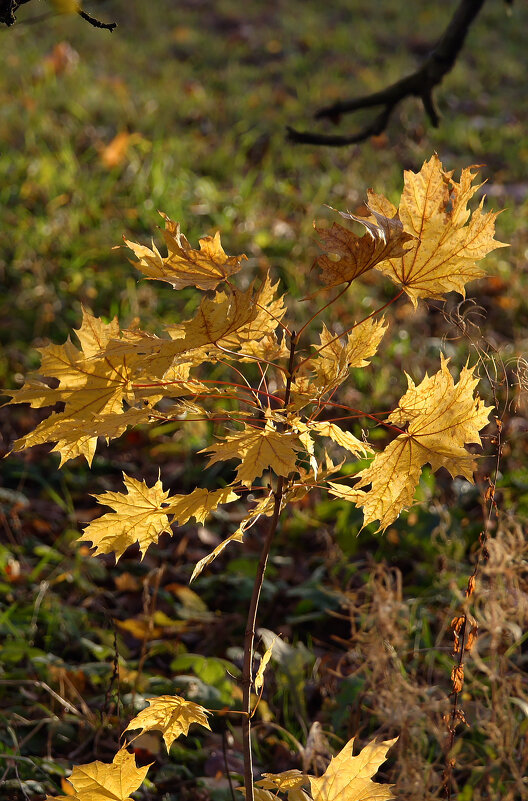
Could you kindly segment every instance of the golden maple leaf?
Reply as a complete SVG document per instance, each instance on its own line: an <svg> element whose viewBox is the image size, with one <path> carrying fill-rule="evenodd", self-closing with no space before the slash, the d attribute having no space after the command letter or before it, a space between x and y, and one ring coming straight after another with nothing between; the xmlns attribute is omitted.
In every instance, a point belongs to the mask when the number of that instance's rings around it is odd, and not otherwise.
<svg viewBox="0 0 528 801"><path fill-rule="evenodd" d="M137 768L134 755L121 748L110 764L98 761L74 767L71 775L68 780L73 786L75 790L75 795L61 796L55 799L48 795L46 801L131 801L130 794L136 791L142 783L151 765Z"/></svg>
<svg viewBox="0 0 528 801"><path fill-rule="evenodd" d="M346 343L344 343L327 329L325 325L320 336L321 344L318 350L323 360L328 360L337 363L340 367L344 364L348 368L362 368L371 363L367 360L375 354L388 327L383 316L378 320L369 318L355 325L351 332L346 336Z"/></svg>
<svg viewBox="0 0 528 801"><path fill-rule="evenodd" d="M79 540L84 541L90 540L96 549L93 555L115 552L118 561L127 548L137 542L139 543L142 559L149 545L157 541L162 532L171 532L170 525L166 510L168 491L164 491L160 479L150 488L145 483L123 473L123 479L128 493L107 492L94 496L99 503L112 507L115 511L106 513L89 523Z"/></svg>
<svg viewBox="0 0 528 801"><path fill-rule="evenodd" d="M333 333L323 324L317 355L305 361L303 373L296 375L292 386L293 408L299 408L317 400L343 383L348 376L351 368L362 368L369 365L368 359L375 354L387 329L384 316L380 320L368 319L357 324L347 336L345 342Z"/></svg>
<svg viewBox="0 0 528 801"><path fill-rule="evenodd" d="M215 289L219 283L240 270L242 261L247 258L244 254L234 257L227 256L222 248L219 233L199 239L200 250L193 250L185 236L181 234L179 225L171 220L165 214L161 213L166 225L163 235L168 249L168 256L163 258L154 244L152 249L125 239L126 244L140 260L133 265L148 278L162 280L172 284L175 289L181 289L187 286L193 286L205 290Z"/></svg>
<svg viewBox="0 0 528 801"><path fill-rule="evenodd" d="M158 729L162 731L164 741L168 751L176 738L182 734L187 735L191 723L197 723L209 729L211 729L207 719L209 711L200 705L177 696L165 696L147 699L150 706L141 711L130 723L125 730L143 729L141 733L149 730Z"/></svg>
<svg viewBox="0 0 528 801"><path fill-rule="evenodd" d="M286 311L284 303L284 295L276 296L279 281L272 283L268 273L255 296L256 315L244 325L240 326L231 334L227 334L218 341L219 346L235 349L241 348L244 352L253 349L258 356L260 343L264 338L273 334Z"/></svg>
<svg viewBox="0 0 528 801"><path fill-rule="evenodd" d="M58 380L58 386L53 389L31 375L22 388L12 392L13 398L9 403L29 403L35 408L46 407L62 401L66 404L66 411L71 414L89 409L97 412L114 411L122 398L125 385L128 377L124 373L124 365L120 362L103 364L92 358L101 349L96 346L96 332L103 348L111 338L118 336L119 328L116 319L109 324L105 324L83 309L83 319L80 329L76 332L82 349L75 347L69 338L65 344L60 346L52 344L40 349L42 358L39 374ZM83 389L83 397L79 398L78 391Z"/></svg>
<svg viewBox="0 0 528 801"><path fill-rule="evenodd" d="M351 501L364 508L364 525L379 519L379 530L385 530L412 501L424 465L429 463L434 471L444 466L453 476L461 475L472 482L475 460L464 446L470 443L481 444L479 432L486 424L492 407L486 406L474 392L479 379L473 375L474 368L463 367L456 385L447 367L448 361L442 355L440 371L431 377L427 375L417 387L409 376L409 388L399 401L398 408L389 416L388 421L399 426L407 425L407 429L388 445L383 452L377 454L369 467L357 474L358 482L351 488L329 481L331 494ZM365 492L362 488L369 485L371 489Z"/></svg>
<svg viewBox="0 0 528 801"><path fill-rule="evenodd" d="M331 254L336 258L331 258L327 255L319 256L318 263L322 270L321 280L328 286L333 286L351 281L390 257L399 257L405 253L405 245L413 238L411 234L405 232L395 209L390 218L375 210L369 208L373 219L353 215L349 213L339 212L343 218L358 222L368 230L361 238L339 223L334 223L330 229L316 228L326 254Z"/></svg>
<svg viewBox="0 0 528 801"><path fill-rule="evenodd" d="M263 773L263 778L256 783L256 787L267 791L272 790L276 792L272 795L270 794L272 799L277 799L277 792L286 792L288 801L310 801L309 795L301 788L308 783L309 779L308 775L303 773L297 769L290 769L277 774L267 773Z"/></svg>
<svg viewBox="0 0 528 801"><path fill-rule="evenodd" d="M168 500L169 504L165 510L166 514L173 514L178 525L182 525L192 517L199 523L203 524L208 515L221 504L230 503L240 498L229 486L218 490L211 491L201 488L197 488L187 495L177 495L171 496Z"/></svg>
<svg viewBox="0 0 528 801"><path fill-rule="evenodd" d="M297 451L301 450L302 446L298 438L290 432L281 432L276 429L269 418L263 428L258 428L254 426L245 425L243 430L230 434L221 441L199 452L212 454L208 463L208 467L219 461L224 461L235 458L242 462L237 469L236 480L249 487L255 477L260 477L265 469L269 467L278 475L287 476L296 469L296 461Z"/></svg>
<svg viewBox="0 0 528 801"><path fill-rule="evenodd" d="M114 436L115 416L123 412L123 400L134 401L131 381L135 356L109 358L105 353L105 347L120 334L116 319L107 324L83 309L83 320L80 328L76 333L82 348L75 347L69 340L62 346L50 345L41 350L42 360L39 374L58 380L58 387L53 389L43 382L31 376L21 389L13 392L11 403L28 403L35 408L53 405L61 401L65 404L64 411L50 416L39 424L32 432L16 441L12 450L16 451L46 442L58 442L54 449L61 453L61 464L78 455L84 455L90 463L94 453L98 436ZM121 434L127 423L120 429Z"/></svg>
<svg viewBox="0 0 528 801"><path fill-rule="evenodd" d="M203 523L208 514L220 504L232 502L240 497L229 488L222 488L211 492L201 488L197 488L187 495L179 495L169 496L168 491L164 491L160 479L150 489L144 481L139 481L123 473L123 478L127 493L108 492L94 496L99 503L113 507L114 511L106 513L87 525L80 540L91 541L96 548L93 555L115 552L116 560L120 558L128 547L138 541L143 558L148 546L157 541L162 532L172 533L168 515L173 516L173 521L182 526L193 516L198 522Z"/></svg>
<svg viewBox="0 0 528 801"><path fill-rule="evenodd" d="M147 407L141 408L130 408L122 412L115 412L97 415L84 419L80 416L70 416L66 413L54 413L44 420L31 432L15 442L12 450L16 451L40 444L56 441L55 446L50 450L60 453L61 458L60 463L61 468L65 462L78 456L84 456L90 466L95 453L98 437L103 437L107 440L121 436L129 426L135 426L149 421L151 410Z"/></svg>
<svg viewBox="0 0 528 801"><path fill-rule="evenodd" d="M263 778L256 783L264 789L277 789L280 791L298 788L307 783L308 776L297 769L290 769L277 774L269 773L263 773Z"/></svg>
<svg viewBox="0 0 528 801"><path fill-rule="evenodd" d="M378 743L372 742L366 745L358 755L353 756L353 748L354 738L352 738L337 756L333 757L325 773L320 777L309 777L313 801L383 801L387 799L395 798L392 789L393 785L380 784L372 781L372 777L386 760L387 752L398 738Z"/></svg>
<svg viewBox="0 0 528 801"><path fill-rule="evenodd" d="M465 284L483 275L483 271L477 264L488 252L506 245L494 239L496 212L482 213L483 199L472 215L466 205L482 184L473 185L476 174L475 167L463 168L459 184L452 179L452 172L444 172L437 154L425 162L417 174L405 171L404 188L398 210L404 230L413 236L404 255L390 258L375 266L397 283L401 285L415 306L419 297L440 298L445 292L456 291L465 297ZM372 211L385 214L396 213L395 207L383 196L369 193L369 206Z"/></svg>
<svg viewBox="0 0 528 801"><path fill-rule="evenodd" d="M194 318L181 324L180 328L184 335L175 341L182 351L215 343L232 335L238 330L249 325L257 317L258 309L255 303L256 298L252 284L245 292L234 290L227 293L220 291L216 292L214 298L204 298ZM175 326L169 332L174 336Z"/></svg>

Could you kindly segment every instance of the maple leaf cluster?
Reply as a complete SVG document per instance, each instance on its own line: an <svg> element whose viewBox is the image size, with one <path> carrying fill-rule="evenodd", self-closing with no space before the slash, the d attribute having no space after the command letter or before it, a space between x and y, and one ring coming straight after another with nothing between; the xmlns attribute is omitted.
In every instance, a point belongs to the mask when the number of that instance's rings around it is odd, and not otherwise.
<svg viewBox="0 0 528 801"><path fill-rule="evenodd" d="M142 554L164 532L193 518L201 523L217 506L238 500L243 492L260 488L261 495L235 532L195 567L193 578L231 542L242 540L244 532L261 516L272 516L274 495L262 478L269 471L285 480L282 505L302 497L316 484L363 508L365 525L376 520L383 531L410 505L424 464L472 479L474 460L465 446L478 443L490 411L474 393L478 382L473 369L466 365L456 384L443 357L439 371L416 385L409 376L409 388L389 417L376 419L398 434L382 452L376 454L370 444L327 418L335 391L348 379L351 369L367 367L387 329L386 319L370 316L339 335L324 326L311 356L285 369L288 356L285 300L269 277L240 291L232 282L247 257L226 255L218 235L201 238L199 250L194 250L174 222L164 215L167 253L125 240L138 259L135 265L147 278L168 282L176 289L193 286L205 293L193 318L168 327L164 338L137 329L121 329L116 319L107 323L84 310L77 346L71 342L43 347L40 371L15 392L10 403L27 403L36 408L63 405L13 445L15 451L50 441L64 462L80 455L92 462L99 436L107 441L122 435L128 427L169 420L214 419L219 410L228 422L222 435L206 449L208 466L231 459L238 463L231 485L212 492L198 488L187 495L169 495L158 480L153 487L124 474L125 493L106 492L96 499L114 509L88 525L82 539L93 542L94 554L115 552L118 559L130 545L138 541ZM398 209L382 196L369 191L367 218L341 213L344 220L360 222L367 231L361 237L337 222L329 229L317 228L324 252L319 259L322 283L328 286L346 285L374 267L389 277L416 304L419 298L438 298L451 289L464 294L466 282L483 274L477 262L491 250L502 245L493 238L496 213L482 211L482 204L471 214L467 204L478 189L474 168L464 169L458 183L434 155L417 174L407 171ZM331 439L355 458L371 458L369 466L357 473L353 487L330 480L339 470L319 442ZM220 382L206 377L220 360L223 364L260 364L261 382ZM270 393L266 377L275 366L280 393Z"/></svg>
<svg viewBox="0 0 528 801"><path fill-rule="evenodd" d="M123 473L125 492L105 492L95 498L110 509L86 527L80 540L92 542L92 555L115 553L117 560L136 542L142 554L164 533L193 519L200 523L220 505L236 502L249 490L255 499L236 530L193 568L192 580L232 542L239 542L260 517L278 518L286 504L300 500L316 485L363 508L365 525L376 521L383 532L412 503L424 464L472 481L476 462L466 446L481 444L480 434L492 410L478 396L475 369L466 364L456 382L443 355L437 372L416 384L408 375L408 389L390 414L364 415L393 433L393 440L381 451L329 416L337 405L341 422L347 409L353 421L362 413L336 403L335 393L355 369L367 369L387 329L385 318L374 313L338 332L323 325L309 356L299 357L299 337L285 324L286 304L269 275L240 289L233 282L247 257L226 255L218 234L201 238L195 251L174 222L164 215L167 253L125 240L137 258L134 266L148 279L168 282L176 290L192 286L204 293L193 318L168 326L163 337L134 328L122 329L116 319L106 323L85 310L76 340L43 348L41 366L12 397L11 403L28 403L35 408L49 407L52 413L13 445L15 452L41 443L53 443L62 463L81 455L91 463L100 437L108 442L133 426L171 421L205 420L224 427L205 451L210 466L220 462L235 462L233 481L214 491L198 487L188 494L170 494L159 479L152 485ZM323 252L318 260L325 289L349 284L375 268L397 285L415 306L421 298L440 298L451 290L464 295L466 282L483 275L478 262L501 243L494 240L495 213L483 213L483 200L473 213L467 205L478 189L475 168L464 169L458 183L434 155L417 174L407 171L398 209L381 195L369 191L366 217L341 212L342 219L365 227L362 237L340 223L317 229ZM270 801L284 792L290 801L305 801L309 787L313 801L352 801L393 798L391 787L371 782L393 741L371 743L354 757L352 739L319 778L296 771L264 775L251 792L256 801ZM128 801L145 777L148 767L140 768L124 746L110 764L97 762L74 768L70 780L75 801ZM134 718L126 730L160 730L167 748L195 722L208 728L208 710L177 696L160 696ZM364 469L355 470L352 486L336 480L346 458L365 460ZM256 677L245 684L260 693L273 645L269 646ZM217 380L219 364L232 369L235 381ZM327 450L333 442L347 455L335 464Z"/></svg>
<svg viewBox="0 0 528 801"><path fill-rule="evenodd" d="M276 774L265 773L253 788L255 801L272 801L278 797L278 793L286 792L288 801L310 801L310 796L301 788L310 786L312 801L361 801L365 799L393 799L392 785L373 783L372 778L386 758L386 754L397 739L378 743L372 742L366 745L358 755L353 756L353 737L337 756L333 758L324 774L318 778L297 770L291 770ZM130 795L140 787L151 765L137 768L134 755L123 747L117 753L111 763L95 762L74 767L68 781L74 790L66 796L56 797L58 801L131 801ZM154 730L161 731L167 750L180 735L186 735L193 722L210 729L207 718L210 712L200 705L176 696L161 696L148 699L148 707L143 710L130 722L125 731L141 729L141 733ZM53 801L53 797L47 796L47 801Z"/></svg>

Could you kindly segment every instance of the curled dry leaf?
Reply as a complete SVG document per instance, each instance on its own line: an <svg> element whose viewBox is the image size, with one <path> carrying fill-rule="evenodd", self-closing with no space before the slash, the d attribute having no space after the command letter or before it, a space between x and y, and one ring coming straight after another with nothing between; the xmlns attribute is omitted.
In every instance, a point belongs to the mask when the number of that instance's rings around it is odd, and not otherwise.
<svg viewBox="0 0 528 801"><path fill-rule="evenodd" d="M171 284L176 289L181 289L187 286L193 286L203 290L215 289L222 282L240 270L243 261L247 258L244 254L234 257L227 256L221 245L219 232L213 236L205 236L199 240L200 250L192 249L187 239L180 231L179 225L160 212L165 221L164 237L168 251L167 257L163 258L154 244L152 249L125 239L125 244L132 250L139 260L135 265L147 278L165 281Z"/></svg>
<svg viewBox="0 0 528 801"><path fill-rule="evenodd" d="M402 256L406 250L404 246L413 238L411 234L405 232L396 212L389 218L378 211L369 208L371 218L360 217L349 213L339 212L343 218L360 223L367 229L363 236L359 237L351 231L338 223L334 223L330 229L315 228L321 239L321 245L326 254L318 258L318 263L322 270L322 280L328 287L350 282L388 258Z"/></svg>
<svg viewBox="0 0 528 801"><path fill-rule="evenodd" d="M464 664L462 663L453 667L451 674L451 678L453 690L454 693L460 693L462 690L464 682Z"/></svg>
<svg viewBox="0 0 528 801"><path fill-rule="evenodd" d="M262 657L257 673L254 680L254 687L256 694L260 691L263 686L264 682L264 674L267 666L272 655L273 649L274 644L277 637L274 638L270 645L267 649Z"/></svg>

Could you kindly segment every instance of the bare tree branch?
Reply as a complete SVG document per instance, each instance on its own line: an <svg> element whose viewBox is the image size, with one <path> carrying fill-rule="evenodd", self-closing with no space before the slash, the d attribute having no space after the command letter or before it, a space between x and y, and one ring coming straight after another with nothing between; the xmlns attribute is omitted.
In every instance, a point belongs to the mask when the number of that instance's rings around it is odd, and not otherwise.
<svg viewBox="0 0 528 801"><path fill-rule="evenodd" d="M384 130L395 107L405 98L415 96L421 99L426 113L434 127L438 126L440 118L434 104L433 89L441 83L444 76L452 69L461 50L471 25L484 4L485 0L461 0L442 36L423 64L415 72L380 91L361 97L345 101L339 101L316 112L315 118L339 118L341 114L351 113L360 109L382 106L382 110L371 123L350 136L329 135L300 131L288 126L288 137L292 142L321 145L343 146L363 141L374 135L378 135Z"/></svg>
<svg viewBox="0 0 528 801"><path fill-rule="evenodd" d="M117 23L104 23L90 15L86 12L82 10L79 10L78 13L82 18L88 22L93 26L97 28L109 30L111 32L117 27Z"/></svg>
<svg viewBox="0 0 528 801"><path fill-rule="evenodd" d="M29 1L30 0L0 0L0 22L9 26L15 23L16 21L15 13L19 6Z"/></svg>
<svg viewBox="0 0 528 801"><path fill-rule="evenodd" d="M16 21L16 10L22 5L31 0L0 0L0 23L9 26L13 25ZM112 32L117 27L117 23L105 23L97 19L81 9L80 8L77 12L83 19L96 28L106 29Z"/></svg>

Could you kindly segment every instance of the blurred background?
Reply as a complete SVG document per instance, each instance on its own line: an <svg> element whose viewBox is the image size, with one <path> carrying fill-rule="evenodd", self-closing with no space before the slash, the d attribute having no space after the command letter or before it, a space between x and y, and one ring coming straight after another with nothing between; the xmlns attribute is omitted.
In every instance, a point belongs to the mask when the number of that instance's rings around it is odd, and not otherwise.
<svg viewBox="0 0 528 801"><path fill-rule="evenodd" d="M474 610L482 632L476 654L467 666L463 705L469 725L458 735L454 784L458 800L528 798L525 776L528 703L526 676L528 470L526 466L528 305L528 147L525 51L528 7L487 0L456 64L435 94L443 119L432 129L417 99L404 100L381 135L342 149L291 144L285 126L347 134L371 118L371 111L342 118L339 124L312 121L317 107L378 90L417 68L447 24L457 4L384 0L238 2L103 0L85 7L91 15L118 26L112 34L40 1L18 8L16 25L0 30L0 386L13 388L40 362L36 347L63 342L80 321L82 304L106 319L117 315L124 326L139 316L143 329L160 333L165 325L192 316L196 295L139 279L121 239L160 243L158 209L179 222L190 242L220 229L227 254L247 253L249 273L258 277L270 268L290 294L292 315L303 320L316 301L297 302L318 288L313 220L333 219L327 205L360 214L369 186L398 203L405 168L416 171L436 151L448 171L480 164L487 209L504 210L497 221L497 238L511 245L486 257L488 277L472 284L466 301L396 306L390 331L369 371L357 371L354 406L389 409L406 389L405 369L417 381L438 368L440 350L452 358L453 369L480 357L481 395L498 401L503 438L489 561L482 569ZM134 553L114 568L111 559L89 559L87 547L76 545L80 527L101 512L89 494L120 488L122 470L154 481L160 467L165 485L187 493L201 480L201 468L192 455L209 441L206 424L185 430L140 430L101 450L90 473L85 463L69 463L63 471L45 446L11 457L0 464L0 632L4 641L0 663L0 775L10 800L61 791L71 763L112 758L117 733L146 696L179 690L211 707L235 707L240 700L236 681L246 606L258 551L258 538L223 558L189 590L185 586L194 563L232 530L238 513L166 536L141 564ZM357 538L362 513L315 493L283 523L264 590L262 626L282 631L288 642L268 680L257 728L257 769L275 771L310 764L305 744L315 722L323 732L318 750L329 753L348 737L401 736L385 773L406 799L440 798L452 662L449 623L459 606L485 515L485 492L496 465L496 429L489 426L476 487L425 471L415 507L380 538L367 529ZM195 734L165 755L155 736L137 746L138 760L157 762L141 798L229 799L223 745L231 771L240 771L238 720L225 717L205 736ZM392 297L392 284L370 273L332 312L333 318L363 316ZM3 453L41 418L24 407L0 408Z"/></svg>

